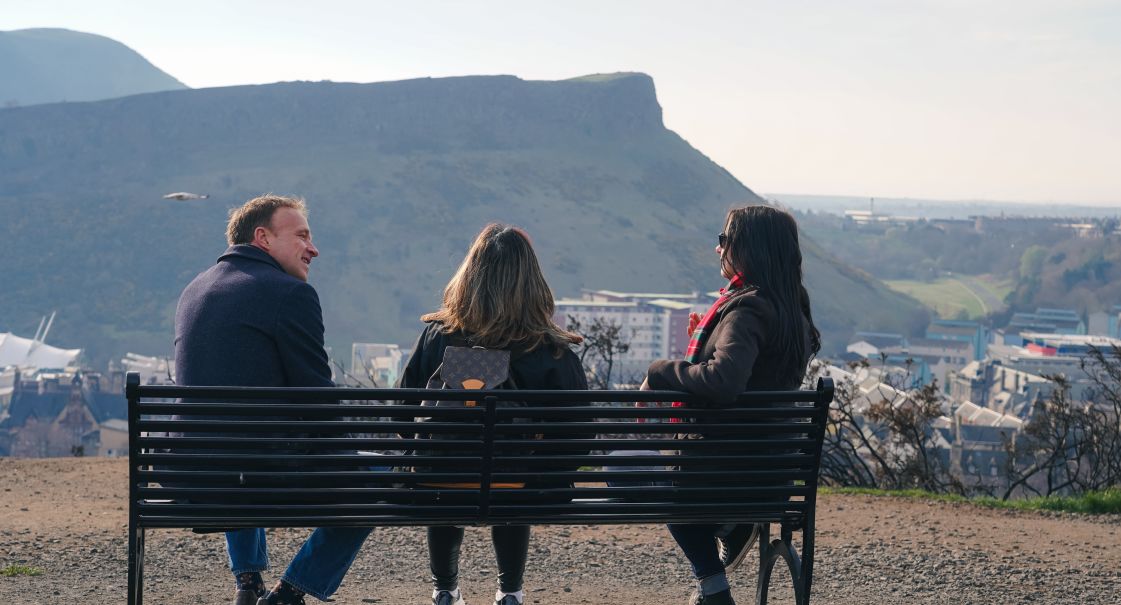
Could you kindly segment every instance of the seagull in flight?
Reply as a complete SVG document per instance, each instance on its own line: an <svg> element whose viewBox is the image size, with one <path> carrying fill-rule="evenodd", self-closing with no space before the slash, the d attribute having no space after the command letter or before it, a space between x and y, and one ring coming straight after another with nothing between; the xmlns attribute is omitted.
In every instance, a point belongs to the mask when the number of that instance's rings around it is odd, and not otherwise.
<svg viewBox="0 0 1121 605"><path fill-rule="evenodd" d="M182 201L202 199L206 199L210 196L207 194L198 194L187 192L176 192L163 195L163 199Z"/></svg>

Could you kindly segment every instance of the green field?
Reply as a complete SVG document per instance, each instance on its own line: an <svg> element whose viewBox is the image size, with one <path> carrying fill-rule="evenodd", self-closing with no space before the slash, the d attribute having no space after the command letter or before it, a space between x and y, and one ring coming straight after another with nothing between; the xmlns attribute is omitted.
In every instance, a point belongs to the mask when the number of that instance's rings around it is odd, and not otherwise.
<svg viewBox="0 0 1121 605"><path fill-rule="evenodd" d="M992 310L979 296L958 279L952 278L942 278L928 282L911 280L891 280L883 282L890 288L914 298L935 312L941 319L974 319L982 317Z"/></svg>

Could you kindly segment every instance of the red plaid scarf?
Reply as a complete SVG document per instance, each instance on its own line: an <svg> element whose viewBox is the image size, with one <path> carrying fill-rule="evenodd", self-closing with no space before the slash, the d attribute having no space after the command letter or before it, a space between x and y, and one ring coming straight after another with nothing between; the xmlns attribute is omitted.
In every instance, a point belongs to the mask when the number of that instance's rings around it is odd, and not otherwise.
<svg viewBox="0 0 1121 605"><path fill-rule="evenodd" d="M717 322L717 315L719 310L729 299L743 291L746 287L742 276L736 275L731 279L726 287L720 290L720 295L703 317L694 330L685 354L684 361L693 364L700 362L700 353L707 338L711 333ZM672 407L685 407L684 402L676 401L672 403ZM669 422L682 422L681 418L671 418Z"/></svg>

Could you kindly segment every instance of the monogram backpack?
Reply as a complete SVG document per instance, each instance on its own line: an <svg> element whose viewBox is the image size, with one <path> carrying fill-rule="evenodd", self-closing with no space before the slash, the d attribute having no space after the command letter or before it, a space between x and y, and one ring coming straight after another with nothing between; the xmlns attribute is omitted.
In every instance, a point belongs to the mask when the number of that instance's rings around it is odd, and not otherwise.
<svg viewBox="0 0 1121 605"><path fill-rule="evenodd" d="M525 354L502 349L490 349L470 345L465 339L457 335L449 338L449 344L445 347L441 363L429 379L426 388L437 392L421 403L422 407L454 408L480 406L487 391L498 390L516 390L517 386L511 374L511 362ZM447 389L480 390L480 400L461 401L440 399L438 391ZM477 435L450 434L446 433L436 434L417 433L416 439L444 440L477 438ZM431 484L432 487L467 488L478 488L478 483ZM518 401L498 401L497 407L525 407L525 403ZM447 451L427 450L418 449L413 453L418 456L447 454ZM524 483L513 483L494 483L493 488L524 488ZM506 435L506 439L535 438L532 432L525 435ZM514 423L530 422L524 419L512 419ZM421 422L429 420L422 417Z"/></svg>

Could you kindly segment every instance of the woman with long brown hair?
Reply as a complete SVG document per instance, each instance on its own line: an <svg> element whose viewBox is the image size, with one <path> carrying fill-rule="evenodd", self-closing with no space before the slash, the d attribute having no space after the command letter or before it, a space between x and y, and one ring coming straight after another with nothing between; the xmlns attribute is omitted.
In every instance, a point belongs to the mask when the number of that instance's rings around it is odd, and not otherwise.
<svg viewBox="0 0 1121 605"><path fill-rule="evenodd" d="M730 210L716 247L722 277L730 281L703 318L694 314L690 322L691 339L684 361L658 360L649 366L646 383L651 389L683 391L707 396L713 407L729 406L741 392L752 390L788 390L801 386L809 359L820 349L820 335L813 322L808 294L803 284L802 263L796 221L788 212L764 204ZM708 524L674 524L668 528L693 568L698 587L690 601L691 605L734 605L726 575L740 564L750 544L751 526Z"/></svg>
<svg viewBox="0 0 1121 605"><path fill-rule="evenodd" d="M485 227L475 240L458 270L444 290L442 308L420 317L426 324L418 340L398 386L409 388L424 388L439 367L448 346L473 346L510 351L510 375L518 389L583 390L588 386L579 360L569 346L581 338L558 327L552 320L555 299L543 276L528 236L523 230L503 224L492 224ZM493 526L491 531L498 569L498 588L494 605L522 605L524 600L523 577L528 553L530 530L529 526ZM458 582L460 549L464 535L463 527L428 527L427 537L434 588L433 605L464 605Z"/></svg>

